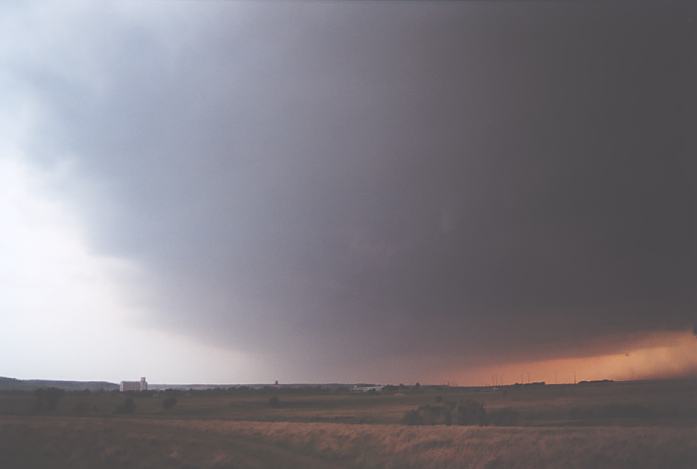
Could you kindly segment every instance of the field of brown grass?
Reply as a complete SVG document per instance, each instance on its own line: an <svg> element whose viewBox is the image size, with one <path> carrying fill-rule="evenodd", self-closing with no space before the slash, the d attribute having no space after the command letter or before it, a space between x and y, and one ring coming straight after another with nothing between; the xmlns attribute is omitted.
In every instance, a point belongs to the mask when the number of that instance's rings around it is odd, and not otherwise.
<svg viewBox="0 0 697 469"><path fill-rule="evenodd" d="M323 467L414 468L528 468L550 467L583 468L693 468L697 462L697 439L693 428L635 427L467 427L333 424L325 423L257 422L207 420L158 420L133 418L5 417L0 420L0 468L24 467L109 468L113 467L230 468L285 467L312 468Z"/></svg>
<svg viewBox="0 0 697 469"><path fill-rule="evenodd" d="M176 406L164 409L165 393L135 394L135 413L123 416L114 413L127 397L119 393L66 393L53 411L37 410L35 393L0 393L0 468L97 468L125 467L210 468L314 467L423 468L575 468L697 468L697 388L694 382L655 382L503 389L485 392L459 389L409 388L387 393L360 393L304 391L178 392ZM491 412L511 408L520 418L512 426L410 426L401 424L404 413L418 406L462 399L477 399ZM269 405L272 396L278 397L277 405Z"/></svg>
<svg viewBox="0 0 697 469"><path fill-rule="evenodd" d="M520 415L518 425L558 426L563 425L612 425L697 424L697 381L672 382L621 383L520 388L506 388L485 392L454 388L411 388L384 393L363 393L271 390L234 392L179 392L174 394L178 401L175 407L166 410L161 406L166 393L132 393L136 406L135 416L147 418L203 419L208 418L234 420L389 424L400 423L405 412L418 406L433 403L439 398L448 401L475 400L483 403L488 410L513 409ZM71 392L64 395L52 415L75 416L110 416L125 396L117 392ZM0 392L0 415L35 415L36 396L30 392ZM269 399L276 395L280 405L273 407L269 405Z"/></svg>

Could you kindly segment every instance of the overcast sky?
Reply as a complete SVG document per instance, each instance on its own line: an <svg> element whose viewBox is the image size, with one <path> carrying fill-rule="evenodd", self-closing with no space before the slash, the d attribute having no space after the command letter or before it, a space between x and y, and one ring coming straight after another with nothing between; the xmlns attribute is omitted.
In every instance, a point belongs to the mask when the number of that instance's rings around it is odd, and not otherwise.
<svg viewBox="0 0 697 469"><path fill-rule="evenodd" d="M0 5L0 376L119 380L144 375L156 382L356 381L481 383L497 372L512 382L525 371L543 379L579 368L590 378L697 374L697 262L697 9L686 2L542 2L119 2L26 2Z"/></svg>

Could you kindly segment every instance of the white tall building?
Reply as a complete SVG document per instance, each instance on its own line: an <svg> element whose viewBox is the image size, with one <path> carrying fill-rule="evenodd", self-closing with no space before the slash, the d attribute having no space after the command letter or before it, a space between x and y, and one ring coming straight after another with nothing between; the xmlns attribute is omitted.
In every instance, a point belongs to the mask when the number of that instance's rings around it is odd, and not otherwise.
<svg viewBox="0 0 697 469"><path fill-rule="evenodd" d="M120 386L120 392L139 391L137 392L143 391L147 391L148 385L145 377L141 377L140 381L121 381Z"/></svg>

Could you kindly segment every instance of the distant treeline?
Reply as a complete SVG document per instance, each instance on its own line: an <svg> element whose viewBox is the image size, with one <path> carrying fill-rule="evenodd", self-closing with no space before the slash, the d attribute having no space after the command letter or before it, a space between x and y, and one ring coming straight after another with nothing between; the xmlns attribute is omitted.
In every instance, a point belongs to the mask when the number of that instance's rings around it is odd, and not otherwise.
<svg viewBox="0 0 697 469"><path fill-rule="evenodd" d="M435 404L422 405L413 410L408 411L403 418L403 423L407 425L515 425L519 422L519 412L509 407L487 411L483 403L469 399L455 401L444 401L442 397L438 397Z"/></svg>
<svg viewBox="0 0 697 469"><path fill-rule="evenodd" d="M120 388L117 384L103 381L73 381L51 380L21 380L13 378L0 377L0 391L26 391L31 392L43 388L50 388L61 389L65 391L116 391Z"/></svg>

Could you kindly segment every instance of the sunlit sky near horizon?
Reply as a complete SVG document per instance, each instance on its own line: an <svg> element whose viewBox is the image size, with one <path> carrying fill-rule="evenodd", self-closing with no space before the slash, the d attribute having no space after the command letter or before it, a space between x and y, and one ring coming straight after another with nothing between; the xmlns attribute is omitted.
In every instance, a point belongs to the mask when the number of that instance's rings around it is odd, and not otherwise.
<svg viewBox="0 0 697 469"><path fill-rule="evenodd" d="M371 382L476 384L697 376L697 131L697 8L688 2L614 2L608 5L573 2L121 2L100 4L73 1L7 3L0 11L0 377L119 381L146 376L153 383Z"/></svg>

